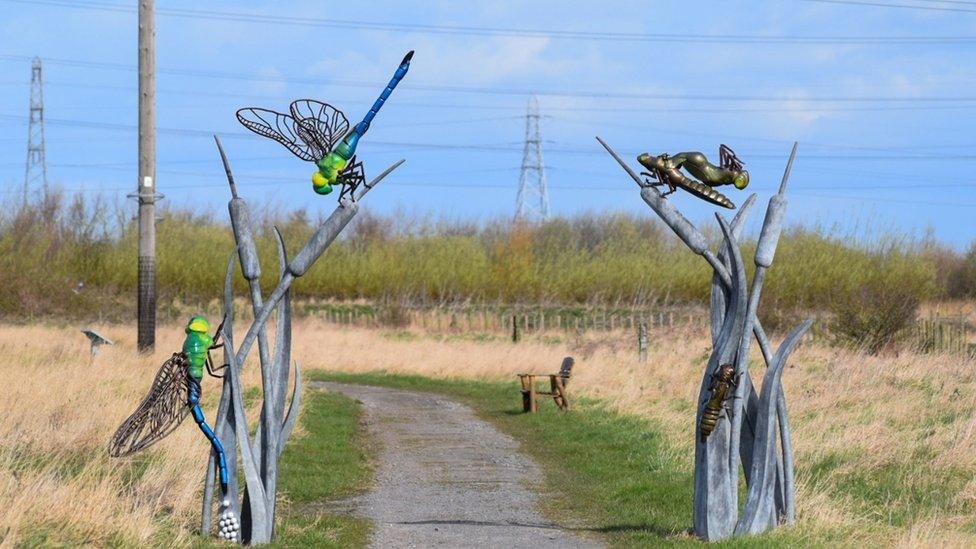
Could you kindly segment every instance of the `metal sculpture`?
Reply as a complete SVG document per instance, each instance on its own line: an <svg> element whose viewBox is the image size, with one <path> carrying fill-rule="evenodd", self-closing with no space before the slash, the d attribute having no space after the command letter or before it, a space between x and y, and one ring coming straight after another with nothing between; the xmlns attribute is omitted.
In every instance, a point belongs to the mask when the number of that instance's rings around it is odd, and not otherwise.
<svg viewBox="0 0 976 549"><path fill-rule="evenodd" d="M755 255L756 269L750 292L738 239L747 216L756 198L755 193L747 199L731 222L716 212L723 239L720 252L716 254L709 247L706 239L654 185L649 185L617 155L611 147L598 137L599 142L641 189L641 197L694 253L703 257L713 269L710 309L712 352L704 372L699 394L695 430L696 449L695 464L694 531L700 537L708 541L764 532L780 524L795 522L795 497L792 447L786 401L780 379L788 357L812 323L812 319L803 322L788 335L775 353L756 314L766 271L772 265L787 204L785 191L797 148L794 144L778 193L770 199ZM726 400L729 412L728 421L717 421L705 437L702 429L714 394L715 379L729 379L725 364L734 366L732 395ZM748 356L753 334L758 343L767 367L760 396L756 394L750 375ZM738 492L740 461L745 477L747 490L741 512ZM780 448L777 452L777 430Z"/></svg>
<svg viewBox="0 0 976 549"><path fill-rule="evenodd" d="M731 391L737 386L735 367L731 364L723 364L717 373L712 375L712 382L709 388L710 396L705 400L700 425L701 441L704 442L713 431L720 420L722 411L726 411L726 418L732 411L727 405L726 401L732 397Z"/></svg>
<svg viewBox="0 0 976 549"><path fill-rule="evenodd" d="M188 387L186 358L180 353L174 353L158 370L149 392L133 413L117 429L109 444L109 454L114 457L121 457L133 454L150 446L174 431L189 413L187 405L189 392Z"/></svg>
<svg viewBox="0 0 976 549"><path fill-rule="evenodd" d="M735 208L734 203L724 195L712 187L732 185L741 190L749 184L749 174L744 168L742 162L728 146L721 144L719 150L720 164L717 166L711 163L702 152L684 152L674 155L662 154L655 157L645 152L637 157L638 162L650 171L640 173L648 177L639 185L654 187L665 186L669 189L661 197L670 195L679 187L708 202L731 209ZM682 167L695 178L689 177L682 172Z"/></svg>
<svg viewBox="0 0 976 549"><path fill-rule="evenodd" d="M290 402L287 395L291 373L291 313L290 288L295 280L305 274L358 212L359 205L366 193L405 161L399 160L357 191L342 193L337 207L296 254L289 259L282 235L276 231L279 262L278 283L266 299L260 286L261 269L247 203L238 194L228 158L219 140L214 136L222 160L232 197L228 205L236 246L226 269L224 291L224 324L221 331L227 374L223 376L223 391L218 406L214 431L225 449L237 448L244 477L244 494L238 494L239 478L238 458L231 458L226 461L228 480L225 501L236 517L240 517L240 541L251 544L269 543L273 537L277 497L278 460L297 420L301 394L301 370L295 363ZM255 341L258 345L262 394L260 420L252 435L244 409L244 393L241 370ZM249 287L254 320L235 350L233 278L235 263L239 263L241 272ZM220 468L210 462L203 497L201 534L211 532L214 483ZM274 345L268 340L267 323L273 313L276 315ZM225 528L225 523L218 520L218 526Z"/></svg>
<svg viewBox="0 0 976 549"><path fill-rule="evenodd" d="M90 343L90 354L92 363L99 351L99 347L102 345L114 345L114 342L90 328L80 330L88 339Z"/></svg>
<svg viewBox="0 0 976 549"><path fill-rule="evenodd" d="M149 447L174 431L188 414L192 415L198 427L212 446L213 456L220 473L221 493L226 497L228 490L228 477L227 462L223 446L209 425L199 404L202 390L201 385L204 370L213 377L220 378L217 372L227 366L214 367L209 352L224 346L218 342L222 325L217 330L215 338L209 335L210 326L205 317L197 315L191 318L185 329L186 336L181 352L173 354L160 368L149 392L133 414L122 423L113 436L109 444L109 454L114 457L127 456ZM221 508L221 537L228 540L236 540L239 529L239 522L228 501L224 497Z"/></svg>
<svg viewBox="0 0 976 549"><path fill-rule="evenodd" d="M343 113L331 105L316 100L306 99L294 101L290 106L290 115L262 108L244 108L237 111L237 118L245 127L258 134L279 142L300 159L316 163L318 170L312 174L313 190L320 195L330 194L337 183L341 186L340 201L366 181L362 163L357 161L355 153L359 141L365 134L375 116L408 70L414 52L410 51L405 56L388 84L359 124L348 134L349 122Z"/></svg>

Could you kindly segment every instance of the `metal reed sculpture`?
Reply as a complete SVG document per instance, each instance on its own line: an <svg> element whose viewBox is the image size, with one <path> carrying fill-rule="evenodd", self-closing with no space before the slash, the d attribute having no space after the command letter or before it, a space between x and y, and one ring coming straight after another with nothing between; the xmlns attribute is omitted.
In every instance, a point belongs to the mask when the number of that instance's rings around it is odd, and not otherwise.
<svg viewBox="0 0 976 549"><path fill-rule="evenodd" d="M228 365L215 423L216 435L230 454L227 459L228 489L221 507L229 507L240 520L240 540L253 545L271 542L274 531L279 457L291 433L298 415L302 385L300 367L295 363L292 394L286 410L286 402L291 360L291 308L289 289L295 280L305 274L353 218L366 193L405 161L399 160L355 192L343 193L335 210L321 225L294 257L289 259L283 238L276 229L279 263L278 284L265 300L260 285L261 270L248 207L244 199L238 196L229 162L219 141L215 136L232 196L229 207L236 247L227 266L224 291L224 324L221 332L225 361ZM245 413L241 370L256 340L261 370L262 400L259 424L252 438ZM235 263L239 263L243 277L248 283L254 319L237 346L234 334L233 279ZM212 526L213 497L216 471L211 459L203 499L201 534L208 534ZM274 345L269 341L267 323L273 312L276 316ZM239 479L238 452L244 476L244 495L238 493Z"/></svg>
<svg viewBox="0 0 976 549"><path fill-rule="evenodd" d="M678 211L651 183L643 180L601 138L596 138L641 188L641 197L693 252L703 257L713 269L710 311L712 353L705 369L698 399L694 434L696 442L693 524L696 535L710 542L733 536L754 535L795 521L794 471L789 419L781 379L788 357L812 323L812 319L802 323L789 334L775 352L756 314L766 271L772 266L787 204L785 192L797 145L793 147L778 193L770 199L755 255L756 270L750 291L738 241L746 218L756 199L755 193L747 199L730 223L721 214L715 213L724 238L719 253L714 254L703 234ZM759 395L753 385L748 364L749 349L754 334L767 367ZM739 511L739 477L740 459L747 487L741 515Z"/></svg>

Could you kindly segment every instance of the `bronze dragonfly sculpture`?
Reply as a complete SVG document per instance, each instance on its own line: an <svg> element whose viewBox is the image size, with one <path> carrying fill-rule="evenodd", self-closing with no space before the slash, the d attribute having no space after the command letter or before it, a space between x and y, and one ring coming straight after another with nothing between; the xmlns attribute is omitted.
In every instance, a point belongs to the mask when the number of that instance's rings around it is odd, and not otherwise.
<svg viewBox="0 0 976 549"><path fill-rule="evenodd" d="M713 187L732 185L741 190L749 184L749 174L744 168L742 162L728 146L721 144L719 150L719 165L712 164L702 152L682 152L674 155L664 154L653 156L648 153L643 153L637 157L638 162L650 171L641 173L646 177L647 186L665 186L669 188L662 196L670 195L679 187L695 196L713 204L731 209L735 209L735 203ZM682 168L689 173L691 177L682 172Z"/></svg>

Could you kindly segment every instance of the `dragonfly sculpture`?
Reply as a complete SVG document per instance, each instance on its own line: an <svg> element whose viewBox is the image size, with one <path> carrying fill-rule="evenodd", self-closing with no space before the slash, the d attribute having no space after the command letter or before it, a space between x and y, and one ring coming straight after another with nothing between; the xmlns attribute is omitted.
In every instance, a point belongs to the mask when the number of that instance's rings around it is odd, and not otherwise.
<svg viewBox="0 0 976 549"><path fill-rule="evenodd" d="M742 162L728 146L721 144L719 151L719 166L712 164L702 152L684 152L673 155L663 154L656 156L645 153L638 156L637 161L650 171L641 173L648 177L647 184L654 187L665 186L669 189L662 196L672 194L678 187L710 203L731 209L735 208L734 203L714 187L730 184L741 190L749 184L749 175ZM682 167L694 177L689 177L682 172Z"/></svg>
<svg viewBox="0 0 976 549"><path fill-rule="evenodd" d="M363 165L355 158L355 152L360 139L364 136L375 116L407 72L414 52L410 51L406 54L390 81L362 120L349 132L349 121L342 112L331 105L312 99L295 100L289 107L290 114L284 114L267 109L250 107L237 110L237 117L241 124L257 134L279 142L300 159L315 163L318 169L312 175L313 191L323 195L330 194L337 183L341 186L340 199L353 192L365 179Z"/></svg>
<svg viewBox="0 0 976 549"><path fill-rule="evenodd" d="M217 328L215 337L209 336L210 325L204 316L193 316L185 328L186 335L181 352L175 353L164 362L157 373L149 392L137 408L119 427L109 443L108 453L114 457L127 456L148 448L175 430L188 415L192 415L199 428L211 444L218 470L222 494L226 497L228 488L228 475L225 452L222 444L206 421L199 403L201 395L201 384L204 370L213 377L221 378L218 372L227 366L214 367L209 352L224 345L218 342L223 323ZM236 540L240 529L239 521L230 508L230 501L223 499L219 518L220 536L228 540Z"/></svg>

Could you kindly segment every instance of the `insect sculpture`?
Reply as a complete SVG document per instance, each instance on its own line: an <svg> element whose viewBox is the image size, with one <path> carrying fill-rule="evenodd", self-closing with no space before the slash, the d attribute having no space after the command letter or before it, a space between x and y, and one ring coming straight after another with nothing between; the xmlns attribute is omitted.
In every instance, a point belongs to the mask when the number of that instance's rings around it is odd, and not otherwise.
<svg viewBox="0 0 976 549"><path fill-rule="evenodd" d="M723 144L719 148L720 165L715 167L702 152L683 152L672 156L665 153L657 156L644 153L637 157L638 162L650 171L641 173L649 178L645 183L651 187L666 186L669 190L661 196L666 196L674 192L679 187L708 202L731 209L735 208L734 203L713 187L733 184L739 190L746 188L749 182L749 176L741 161L730 148ZM689 177L682 172L682 167L694 177Z"/></svg>
<svg viewBox="0 0 976 549"><path fill-rule="evenodd" d="M191 414L200 429L211 444L218 469L222 494L226 496L228 487L228 476L225 452L222 444L206 421L199 403L201 395L201 384L204 370L213 377L221 378L218 372L227 366L214 367L209 351L223 347L223 343L218 343L223 322L217 329L215 338L209 335L210 325L203 316L193 316L185 328L186 335L181 352L175 353L163 363L156 376L148 394L133 413L120 425L109 443L109 454L114 457L131 455L154 444L175 430L187 415ZM239 520L229 509L229 500L222 501L222 510L219 520L221 538L229 540L236 540L240 529Z"/></svg>
<svg viewBox="0 0 976 549"><path fill-rule="evenodd" d="M358 144L378 112L408 70L414 51L406 54L390 81L362 120L349 132L349 120L342 112L331 105L316 100L304 99L294 101L290 106L290 115L262 108L244 108L237 111L237 118L245 127L258 134L278 141L297 157L303 160L316 163L318 170L312 174L313 191L323 195L330 194L336 184L341 185L340 200L347 194L354 192L357 186L366 181L362 163L357 161L355 153Z"/></svg>
<svg viewBox="0 0 976 549"><path fill-rule="evenodd" d="M730 364L720 365L719 371L713 375L712 384L710 388L711 396L706 400L700 423L701 443L705 442L707 438L714 430L717 425L726 400L733 395L733 390L737 383L734 366Z"/></svg>

